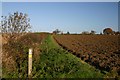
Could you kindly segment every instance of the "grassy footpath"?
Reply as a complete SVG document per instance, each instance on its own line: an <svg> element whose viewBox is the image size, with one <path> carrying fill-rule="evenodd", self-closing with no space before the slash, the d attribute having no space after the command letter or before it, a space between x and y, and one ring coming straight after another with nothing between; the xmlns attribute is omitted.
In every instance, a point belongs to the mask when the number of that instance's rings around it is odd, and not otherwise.
<svg viewBox="0 0 120 80"><path fill-rule="evenodd" d="M35 62L33 59L33 70L32 75L33 73L33 78L101 78L103 77L103 73L102 75L99 70L96 69L88 64L85 63L80 60L80 59L64 50L60 47L55 42L51 35L49 35L44 41L41 46L41 50L42 50L38 61Z"/></svg>

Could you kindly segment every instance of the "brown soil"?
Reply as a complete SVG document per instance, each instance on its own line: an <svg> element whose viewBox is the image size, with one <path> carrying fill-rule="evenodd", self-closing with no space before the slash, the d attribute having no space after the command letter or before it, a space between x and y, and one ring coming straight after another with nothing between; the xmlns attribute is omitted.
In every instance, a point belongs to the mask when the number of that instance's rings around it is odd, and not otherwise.
<svg viewBox="0 0 120 80"><path fill-rule="evenodd" d="M120 45L118 41L120 41L120 37L119 39L118 35L55 35L54 38L59 45L62 46L62 47L70 52L71 52L75 55L80 58L84 61L92 65L101 70L105 70L107 71L116 70L119 74L120 70L120 50L119 45Z"/></svg>

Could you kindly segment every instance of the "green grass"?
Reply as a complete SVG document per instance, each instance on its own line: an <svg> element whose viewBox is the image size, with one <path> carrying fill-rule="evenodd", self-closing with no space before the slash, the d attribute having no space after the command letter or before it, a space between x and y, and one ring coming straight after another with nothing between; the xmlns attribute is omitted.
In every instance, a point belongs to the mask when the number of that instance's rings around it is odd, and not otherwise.
<svg viewBox="0 0 120 80"><path fill-rule="evenodd" d="M65 50L60 47L54 40L51 35L48 35L48 36L42 43L39 48L40 48L41 52L39 50L39 56L33 57L33 63L32 68L33 66L32 74L32 78L102 78L104 75L100 73L101 72L88 64L83 62L78 58ZM5 78L18 78L18 77L22 78L26 78L28 77L27 73L28 73L27 69L29 68L27 68L28 62L28 56L27 54L21 58L25 60L23 60L21 61L23 62L18 62L20 61L22 60L17 60L19 61L17 62L20 63L20 67L15 67L17 68L16 70L11 72L7 71L8 70L3 67L3 73L4 73L2 77ZM23 48L25 52L29 50L25 47L26 48ZM16 47L15 49L17 49Z"/></svg>
<svg viewBox="0 0 120 80"><path fill-rule="evenodd" d="M33 73L33 78L102 78L103 76L103 74L98 70L88 64L83 62L78 58L65 50L64 50L60 47L55 42L52 37L50 34L44 41L42 45L42 51L40 55L39 61L36 63L35 64L33 60L33 70L32 75Z"/></svg>

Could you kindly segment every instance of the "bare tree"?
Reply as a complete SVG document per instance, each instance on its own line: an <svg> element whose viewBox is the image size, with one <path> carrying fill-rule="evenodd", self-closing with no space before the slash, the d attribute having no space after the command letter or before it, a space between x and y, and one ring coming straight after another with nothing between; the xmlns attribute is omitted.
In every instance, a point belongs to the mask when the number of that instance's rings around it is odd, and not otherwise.
<svg viewBox="0 0 120 80"><path fill-rule="evenodd" d="M25 14L16 12L12 14L10 14L7 16L2 16L1 24L0 28L1 26L1 31L3 34L4 37L4 34L8 36L5 36L6 38L11 39L15 39L17 36L25 34L28 30L29 32L29 30L31 27L30 23L30 19L29 19L27 14Z"/></svg>

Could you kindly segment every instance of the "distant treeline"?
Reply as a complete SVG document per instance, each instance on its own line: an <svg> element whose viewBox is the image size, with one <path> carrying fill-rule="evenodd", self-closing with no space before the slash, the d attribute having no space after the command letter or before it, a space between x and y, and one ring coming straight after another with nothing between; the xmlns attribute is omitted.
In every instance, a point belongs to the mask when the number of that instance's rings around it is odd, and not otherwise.
<svg viewBox="0 0 120 80"><path fill-rule="evenodd" d="M103 31L97 35L120 35L120 31L114 31L110 28L104 28L106 29L103 29ZM59 30L59 29L57 29L53 31L52 34L74 34L75 35L79 33L70 33L68 30L66 33L62 33L64 32ZM96 31L92 30L90 32L88 31L84 31L81 33L78 34L89 35L95 35L96 33ZM102 32L103 32L103 33L102 34Z"/></svg>

